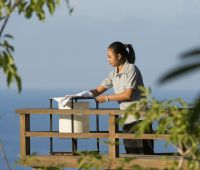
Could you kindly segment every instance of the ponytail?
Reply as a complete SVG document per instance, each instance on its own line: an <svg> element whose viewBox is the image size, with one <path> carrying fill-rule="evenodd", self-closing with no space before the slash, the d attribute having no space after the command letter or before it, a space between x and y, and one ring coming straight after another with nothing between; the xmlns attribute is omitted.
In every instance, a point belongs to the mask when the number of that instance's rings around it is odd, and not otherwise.
<svg viewBox="0 0 200 170"><path fill-rule="evenodd" d="M114 43L110 44L108 48L114 50L112 51L116 54L120 54L124 59L125 60L126 60L130 63L134 64L135 62L135 53L133 48L131 44L124 44L120 42L112 42ZM128 51L127 49L128 47Z"/></svg>
<svg viewBox="0 0 200 170"><path fill-rule="evenodd" d="M128 62L134 64L135 62L135 53L133 48L131 44L124 44L126 49L127 47L128 49L128 57L127 58Z"/></svg>

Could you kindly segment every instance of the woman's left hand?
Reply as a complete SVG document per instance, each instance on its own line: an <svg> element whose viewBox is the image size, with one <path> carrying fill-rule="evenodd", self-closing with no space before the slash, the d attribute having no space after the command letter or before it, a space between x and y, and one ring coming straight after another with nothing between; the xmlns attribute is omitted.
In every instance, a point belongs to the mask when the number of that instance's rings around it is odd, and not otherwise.
<svg viewBox="0 0 200 170"><path fill-rule="evenodd" d="M100 103L106 102L106 96L100 96L96 97L96 100Z"/></svg>

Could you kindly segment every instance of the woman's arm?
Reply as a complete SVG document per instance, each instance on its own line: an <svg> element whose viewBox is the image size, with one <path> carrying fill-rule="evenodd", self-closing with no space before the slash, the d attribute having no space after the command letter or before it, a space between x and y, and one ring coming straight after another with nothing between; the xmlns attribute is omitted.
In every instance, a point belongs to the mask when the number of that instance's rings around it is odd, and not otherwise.
<svg viewBox="0 0 200 170"><path fill-rule="evenodd" d="M101 94L107 90L105 87L100 85L100 87L99 85L96 89L90 90L91 94L92 92L94 96L95 97Z"/></svg>
<svg viewBox="0 0 200 170"><path fill-rule="evenodd" d="M107 100L110 101L122 101L131 99L131 97L133 93L134 89L130 88L128 89L127 89L123 92L118 94L104 95L100 96L96 98L98 102L106 102Z"/></svg>

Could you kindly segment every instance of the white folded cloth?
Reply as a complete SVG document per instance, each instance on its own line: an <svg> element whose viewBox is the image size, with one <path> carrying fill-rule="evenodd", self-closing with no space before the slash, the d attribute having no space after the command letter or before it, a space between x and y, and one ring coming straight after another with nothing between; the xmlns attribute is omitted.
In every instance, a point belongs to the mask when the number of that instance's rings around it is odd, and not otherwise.
<svg viewBox="0 0 200 170"><path fill-rule="evenodd" d="M56 97L50 98L56 101L62 105L63 106L65 106L69 101L72 97L93 97L93 93L92 93L89 91L83 91L81 92L76 94L70 95L66 95L63 97Z"/></svg>

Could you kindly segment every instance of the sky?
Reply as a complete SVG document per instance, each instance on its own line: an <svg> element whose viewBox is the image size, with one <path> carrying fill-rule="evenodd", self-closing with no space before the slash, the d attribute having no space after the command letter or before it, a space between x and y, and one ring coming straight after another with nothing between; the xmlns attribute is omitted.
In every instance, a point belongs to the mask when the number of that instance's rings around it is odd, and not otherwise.
<svg viewBox="0 0 200 170"><path fill-rule="evenodd" d="M200 92L199 88L200 80L200 72L198 71L160 86L157 81L163 74L168 72L172 69L182 65L181 54L196 47L200 47L200 0L70 0L71 5L75 11L69 16L67 7L63 0L61 4L57 9L53 16L47 15L45 22L41 22L34 16L29 20L25 19L23 15L14 14L10 19L6 28L6 33L12 34L15 38L11 42L15 47L15 51L14 56L22 82L23 89L21 98L27 97L30 93L23 95L25 90L35 90L33 95L26 99L27 103L24 103L9 91L17 89L14 83L9 90L6 84L6 78L0 69L0 95L5 91L4 95L8 99L4 101L18 101L17 103L7 102L8 106L2 102L2 106L7 109L29 105L33 106L41 104L38 102L43 100L43 98L35 102L36 99L43 90L52 90L52 93L59 90L77 89L77 93L83 90L89 90L94 88L99 85L113 68L108 64L106 54L108 45L115 41L119 41L132 44L136 54L136 64L139 68L143 76L145 86L150 87L159 94L160 91L175 92L179 91L183 92L182 96L190 96ZM10 113L11 111L5 112Z"/></svg>
<svg viewBox="0 0 200 170"><path fill-rule="evenodd" d="M6 31L14 35L15 39L12 42L15 47L15 52L14 54L19 73L22 77L23 89L74 89L89 90L98 86L107 75L113 68L108 64L106 53L108 45L114 41L119 41L132 44L136 54L136 65L140 68L144 80L145 86L157 89L180 90L187 91L191 90L195 91L199 91L200 74L197 72L163 85L159 86L157 82L160 77L171 69L181 65L183 61L181 60L180 55L186 51L200 46L200 0L114 0L70 0L71 5L75 11L69 16L66 4L63 1L52 17L48 14L45 22L38 21L36 17L28 20L23 17L16 14L11 17L7 26ZM7 89L5 75L0 81L0 89ZM15 84L10 88L15 89Z"/></svg>

